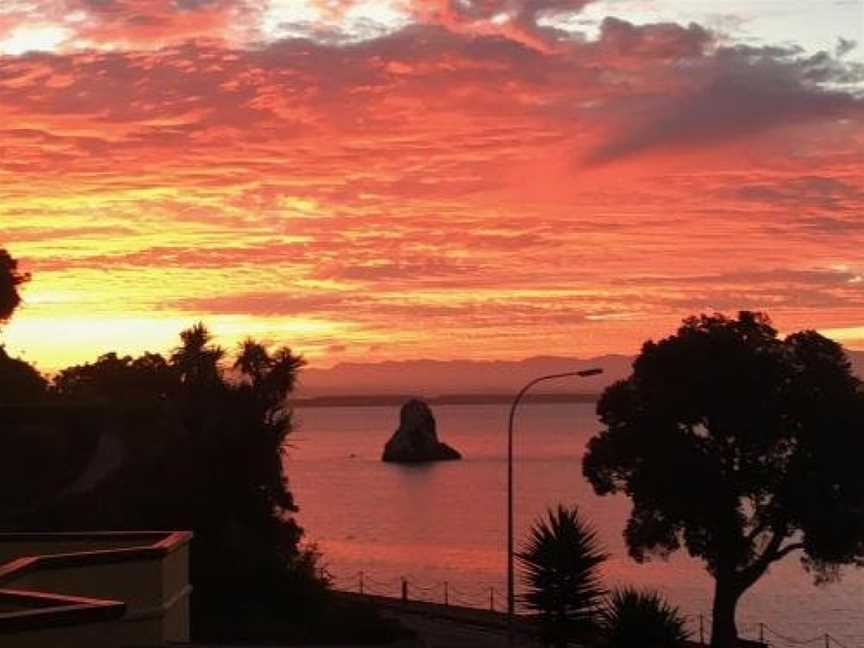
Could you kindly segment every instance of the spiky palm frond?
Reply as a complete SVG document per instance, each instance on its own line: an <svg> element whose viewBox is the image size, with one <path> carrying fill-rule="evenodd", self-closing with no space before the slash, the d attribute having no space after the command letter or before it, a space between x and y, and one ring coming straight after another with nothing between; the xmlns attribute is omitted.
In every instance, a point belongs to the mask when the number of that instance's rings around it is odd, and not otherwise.
<svg viewBox="0 0 864 648"><path fill-rule="evenodd" d="M523 551L516 554L528 592L522 597L527 607L541 615L545 622L575 628L591 626L593 611L601 601L604 593L601 581L600 566L608 557L603 551L596 532L589 523L581 518L577 508L566 508L559 505L557 510L548 510L545 518L538 519L533 526Z"/></svg>
<svg viewBox="0 0 864 648"><path fill-rule="evenodd" d="M600 614L599 625L603 648L680 648L686 645L689 635L685 626L685 621L677 608L669 604L657 591L642 591L629 587L616 590L610 595Z"/></svg>
<svg viewBox="0 0 864 648"><path fill-rule="evenodd" d="M239 352L233 366L254 383L257 383L261 378L273 364L266 345L258 342L252 338L247 338L239 344Z"/></svg>
<svg viewBox="0 0 864 648"><path fill-rule="evenodd" d="M180 372L181 380L187 384L197 384L221 382L220 364L224 357L225 351L222 347L212 344L212 335L204 324L200 322L181 332L181 345L174 350L171 356L171 364Z"/></svg>

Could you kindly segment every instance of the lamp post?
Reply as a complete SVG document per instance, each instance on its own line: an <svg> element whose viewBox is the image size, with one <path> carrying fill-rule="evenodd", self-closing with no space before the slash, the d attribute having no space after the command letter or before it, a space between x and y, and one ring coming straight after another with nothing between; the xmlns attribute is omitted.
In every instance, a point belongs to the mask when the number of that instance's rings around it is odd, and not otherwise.
<svg viewBox="0 0 864 648"><path fill-rule="evenodd" d="M533 386L541 382L569 377L587 377L604 373L602 368L592 368L583 370L567 372L542 376L531 381L518 392L511 406L508 423L507 476L507 613L508 646L513 644L513 626L515 607L514 572L514 527L513 504L513 426L515 413L522 398Z"/></svg>

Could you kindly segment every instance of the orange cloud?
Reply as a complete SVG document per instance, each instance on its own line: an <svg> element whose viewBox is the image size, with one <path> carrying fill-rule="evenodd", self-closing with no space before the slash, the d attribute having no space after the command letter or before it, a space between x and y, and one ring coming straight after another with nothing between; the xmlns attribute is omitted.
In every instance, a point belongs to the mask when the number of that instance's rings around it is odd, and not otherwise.
<svg viewBox="0 0 864 648"><path fill-rule="evenodd" d="M412 23L371 38L259 40L262 5L225 1L78 1L46 6L96 17L69 38L105 45L0 57L0 239L34 274L23 309L5 334L10 345L56 365L57 349L40 356L36 334L49 322L68 323L69 344L86 358L113 345L109 335L83 336L82 312L104 333L130 321L163 323L122 338L132 347L160 348L168 327L199 318L220 322L226 336L239 335L240 324L303 349L319 360L365 356L374 347L395 358L421 355L511 357L536 354L632 351L642 339L664 333L684 315L704 309L767 308L784 328L817 326L852 331L864 326L864 267L861 262L864 152L860 69L839 55L730 44L703 27L604 20L597 40L582 39L548 22L559 12L579 12L582 1L415 2ZM351 14L357 2L318 4L334 21ZM232 40L237 24L249 33Z"/></svg>

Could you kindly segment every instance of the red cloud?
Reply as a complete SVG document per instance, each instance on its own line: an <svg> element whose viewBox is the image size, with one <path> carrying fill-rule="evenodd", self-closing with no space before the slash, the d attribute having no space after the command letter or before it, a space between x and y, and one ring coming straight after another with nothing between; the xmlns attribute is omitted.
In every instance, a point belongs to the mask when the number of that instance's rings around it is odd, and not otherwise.
<svg viewBox="0 0 864 648"><path fill-rule="evenodd" d="M37 274L32 293L63 296L94 290L112 313L155 309L264 316L309 314L354 325L358 339L396 326L415 346L435 332L422 319L444 323L465 336L481 325L490 331L482 352L521 354L541 336L557 346L569 344L574 326L588 326L605 340L636 345L648 321L674 325L682 311L738 306L771 308L789 325L855 326L864 303L858 269L831 270L859 258L864 233L854 220L864 207L864 142L858 129L863 100L843 86L857 78L857 68L831 55L808 56L790 49L730 47L699 25L636 25L608 18L597 40L587 41L553 31L542 17L556 11L578 10L582 2L417 3L422 21L377 38L338 44L297 38L245 47L199 36L225 36L232 16L252 15L254 5L223 2L78 2L73 7L95 17L77 37L126 44L118 49L0 57L0 216L5 238ZM336 16L350 3L326 4Z"/></svg>

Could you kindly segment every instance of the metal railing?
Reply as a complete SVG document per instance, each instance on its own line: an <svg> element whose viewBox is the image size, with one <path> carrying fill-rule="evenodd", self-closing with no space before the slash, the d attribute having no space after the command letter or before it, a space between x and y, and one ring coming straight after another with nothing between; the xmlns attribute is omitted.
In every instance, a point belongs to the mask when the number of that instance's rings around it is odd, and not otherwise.
<svg viewBox="0 0 864 648"><path fill-rule="evenodd" d="M829 633L824 633L808 638L796 638L776 630L771 626L763 622L738 624L738 638L748 640L774 648L796 648L800 646L812 646L816 648L853 648L850 644L844 642ZM691 635L700 645L707 645L710 641L712 614L694 614L684 616L690 627Z"/></svg>
<svg viewBox="0 0 864 648"><path fill-rule="evenodd" d="M446 580L425 585L405 577L382 580L369 576L366 572L362 571L351 577L343 577L327 574L328 578L337 590L396 599L429 603L450 606L489 610L494 612L506 610L506 594L494 586L473 588L462 585L458 586Z"/></svg>
<svg viewBox="0 0 864 648"><path fill-rule="evenodd" d="M351 575L337 575L327 572L326 576L335 590L388 598L405 602L410 601L504 613L507 609L506 593L493 586L466 587L447 580L425 584L413 578L403 577L379 580L363 570ZM756 642L771 648L798 648L802 646L810 646L814 648L864 648L847 643L827 632L808 638L797 638L778 631L765 622L738 624L738 638ZM711 613L705 614L684 615L692 640L702 645L710 644L711 624Z"/></svg>

